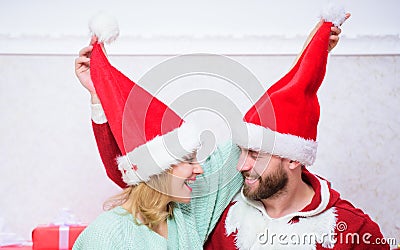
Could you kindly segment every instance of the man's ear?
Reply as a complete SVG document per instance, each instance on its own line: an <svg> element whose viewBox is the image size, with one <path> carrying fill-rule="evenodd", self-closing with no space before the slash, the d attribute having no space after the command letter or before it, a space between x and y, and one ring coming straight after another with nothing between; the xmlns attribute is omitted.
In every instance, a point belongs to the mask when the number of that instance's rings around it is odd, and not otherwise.
<svg viewBox="0 0 400 250"><path fill-rule="evenodd" d="M292 160L289 160L289 169L290 169L292 170L302 166L302 164L300 162Z"/></svg>

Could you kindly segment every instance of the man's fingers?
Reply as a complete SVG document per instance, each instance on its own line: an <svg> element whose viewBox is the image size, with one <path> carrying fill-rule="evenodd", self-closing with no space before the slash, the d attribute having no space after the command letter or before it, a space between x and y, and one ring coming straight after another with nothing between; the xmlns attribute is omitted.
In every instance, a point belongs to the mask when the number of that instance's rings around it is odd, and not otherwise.
<svg viewBox="0 0 400 250"><path fill-rule="evenodd" d="M336 45L339 40L339 36L335 35L331 35L329 39L330 39L330 42L334 42Z"/></svg>
<svg viewBox="0 0 400 250"><path fill-rule="evenodd" d="M341 26L349 17L350 19L351 14L350 13L346 13L345 15L345 19L342 23L341 22L339 26Z"/></svg>
<svg viewBox="0 0 400 250"><path fill-rule="evenodd" d="M331 29L331 34L334 35L339 35L341 33L341 29L338 27L332 26Z"/></svg>

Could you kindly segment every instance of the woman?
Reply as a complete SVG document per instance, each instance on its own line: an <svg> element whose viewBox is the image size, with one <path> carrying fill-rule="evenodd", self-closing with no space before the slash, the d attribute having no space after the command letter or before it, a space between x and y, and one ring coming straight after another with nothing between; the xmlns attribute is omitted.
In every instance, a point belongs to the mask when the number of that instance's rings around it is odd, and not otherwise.
<svg viewBox="0 0 400 250"><path fill-rule="evenodd" d="M106 203L106 207L111 209L102 214L85 229L75 243L74 249L202 249L205 241L215 225L224 209L242 185L242 176L235 170L240 150L230 142L219 147L204 163L205 175L196 158L196 152L186 155L174 155L180 158L176 163L166 167L164 171L139 180L130 177L128 164L121 167L125 158L119 158L120 167L115 160L119 155L130 155L122 151L111 122L105 116L103 109L96 91L89 71L94 69L94 63L91 59L99 45L94 36L90 46L83 48L75 62L76 75L82 84L91 94L93 127L98 147L109 177L120 186L125 188L122 193L112 198ZM118 167L120 172L116 174Z"/></svg>

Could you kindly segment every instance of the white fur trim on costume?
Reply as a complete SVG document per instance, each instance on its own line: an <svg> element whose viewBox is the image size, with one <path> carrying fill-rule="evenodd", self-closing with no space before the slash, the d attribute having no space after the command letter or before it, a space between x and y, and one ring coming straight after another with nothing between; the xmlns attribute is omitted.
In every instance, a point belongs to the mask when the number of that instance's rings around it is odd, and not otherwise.
<svg viewBox="0 0 400 250"><path fill-rule="evenodd" d="M99 124L103 124L107 122L107 118L106 117L103 109L101 104L91 104L91 119L92 119L94 123Z"/></svg>
<svg viewBox="0 0 400 250"><path fill-rule="evenodd" d="M235 143L242 147L253 150L265 152L285 158L298 161L304 165L309 166L313 164L315 160L317 151L317 142L312 140L308 140L294 135L275 132L267 128L250 123L244 123L245 127L238 135L234 137Z"/></svg>
<svg viewBox="0 0 400 250"><path fill-rule="evenodd" d="M98 40L98 42L103 42L110 43L116 40L119 35L119 28L117 20L113 16L109 15L104 12L99 12L99 13L92 17L89 22L89 28L91 32L91 34L97 36Z"/></svg>
<svg viewBox="0 0 400 250"><path fill-rule="evenodd" d="M324 8L321 14L321 18L325 21L327 22L331 22L336 26L340 26L345 20L346 12L344 6L343 6L336 4L330 3Z"/></svg>
<svg viewBox="0 0 400 250"><path fill-rule="evenodd" d="M151 176L159 174L170 168L172 163L173 164L179 163L182 158L198 149L201 146L199 130L192 123L184 122L180 127L162 136L158 136L146 143L136 148L125 156L118 157L118 167L122 174L124 182L130 185L135 185L139 183L148 181Z"/></svg>
<svg viewBox="0 0 400 250"><path fill-rule="evenodd" d="M229 210L225 222L225 228L227 236L237 231L235 239L236 248L241 249L316 249L317 242L326 248L333 248L335 243L334 236L337 217L336 210L334 207L326 209L329 201L329 189L326 181L320 179L321 187L321 203L316 209L306 212L298 212L276 219L269 217L261 202L255 201L250 201L244 197L242 193L238 193L234 199L236 202ZM299 216L299 221L296 223L289 223L293 217ZM307 241L303 242L306 236ZM278 236L282 235L282 240Z"/></svg>

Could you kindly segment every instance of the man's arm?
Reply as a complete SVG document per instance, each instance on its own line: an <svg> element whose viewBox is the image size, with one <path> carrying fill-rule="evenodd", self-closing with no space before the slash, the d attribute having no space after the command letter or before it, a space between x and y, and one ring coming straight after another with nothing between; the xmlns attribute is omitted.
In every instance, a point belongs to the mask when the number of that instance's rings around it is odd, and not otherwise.
<svg viewBox="0 0 400 250"><path fill-rule="evenodd" d="M331 29L331 34L329 40L328 52L329 52L334 48L335 48L339 41L339 36L341 32L341 28L336 26L332 26ZM296 64L304 50L307 46L316 32L324 22L323 20L320 20L314 28L310 33L305 42L301 51L297 56L292 66L292 67ZM347 20L351 15L350 13L346 13L345 20Z"/></svg>

